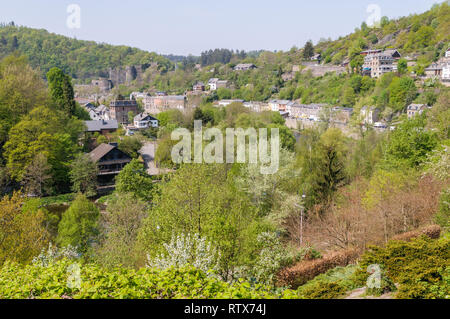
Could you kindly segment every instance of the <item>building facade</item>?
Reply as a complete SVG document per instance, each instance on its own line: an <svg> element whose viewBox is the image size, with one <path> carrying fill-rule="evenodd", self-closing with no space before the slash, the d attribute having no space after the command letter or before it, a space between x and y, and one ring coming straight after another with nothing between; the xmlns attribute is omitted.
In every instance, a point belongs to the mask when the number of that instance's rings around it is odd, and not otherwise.
<svg viewBox="0 0 450 319"><path fill-rule="evenodd" d="M115 119L120 124L128 124L129 122L129 115L128 117L129 112L133 112L131 113L136 114L138 113L138 106L136 101L134 100L115 100L110 103L110 115L111 119Z"/></svg>
<svg viewBox="0 0 450 319"><path fill-rule="evenodd" d="M170 109L175 109L184 110L186 106L186 96L164 95L157 96L149 96L144 99L144 104L145 112L152 114L157 114L163 111Z"/></svg>

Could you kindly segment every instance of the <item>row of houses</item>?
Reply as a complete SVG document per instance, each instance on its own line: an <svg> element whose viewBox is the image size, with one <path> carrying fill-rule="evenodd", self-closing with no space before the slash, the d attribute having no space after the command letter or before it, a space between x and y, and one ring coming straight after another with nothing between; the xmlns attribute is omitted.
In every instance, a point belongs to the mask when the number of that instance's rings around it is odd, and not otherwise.
<svg viewBox="0 0 450 319"><path fill-rule="evenodd" d="M433 63L424 70L425 76L427 78L434 78L439 79L444 82L450 82L450 47L446 52L444 57L437 61L438 62Z"/></svg>
<svg viewBox="0 0 450 319"><path fill-rule="evenodd" d="M386 127L386 123L381 121L381 111L378 107L374 106L363 106L360 111L360 120L361 124L366 125L371 125L376 128L379 127L381 128ZM426 104L410 104L407 108L406 113L408 118L410 119L414 117L423 113L423 112L431 107Z"/></svg>

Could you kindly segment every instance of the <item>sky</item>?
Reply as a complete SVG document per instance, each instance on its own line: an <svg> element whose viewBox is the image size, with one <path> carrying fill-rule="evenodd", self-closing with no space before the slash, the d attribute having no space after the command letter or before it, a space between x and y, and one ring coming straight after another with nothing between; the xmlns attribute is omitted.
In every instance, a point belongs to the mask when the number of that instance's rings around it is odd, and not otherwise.
<svg viewBox="0 0 450 319"><path fill-rule="evenodd" d="M203 51L216 48L247 50L289 50L292 46L303 47L305 42L310 39L315 43L321 38L330 38L335 39L350 33L363 22L378 14L394 18L416 13L423 13L440 0L270 0L225 0L219 1L191 0L15 0L0 0L0 22L14 21L16 25L45 29L51 32L81 39L119 45L126 45L163 54L188 55L198 55ZM73 4L77 5L75 12L69 5ZM376 5L375 10L370 9L372 4Z"/></svg>

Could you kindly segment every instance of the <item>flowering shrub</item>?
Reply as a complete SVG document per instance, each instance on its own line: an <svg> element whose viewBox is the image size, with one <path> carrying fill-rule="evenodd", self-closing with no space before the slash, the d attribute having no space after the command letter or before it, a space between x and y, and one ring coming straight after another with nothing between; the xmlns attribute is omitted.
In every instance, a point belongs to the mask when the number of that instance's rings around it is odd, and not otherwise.
<svg viewBox="0 0 450 319"><path fill-rule="evenodd" d="M45 267L52 263L56 261L64 258L71 259L77 259L81 257L81 254L78 253L76 248L69 245L66 247L58 248L57 246L53 246L50 242L48 249L42 249L41 253L37 256L33 258L32 263L38 265Z"/></svg>
<svg viewBox="0 0 450 319"><path fill-rule="evenodd" d="M152 268L166 269L172 267L182 267L190 265L207 273L210 270L217 271L217 260L218 254L205 237L202 237L197 234L189 235L191 234L183 235L173 236L169 244L164 244L165 252L155 258L152 258L147 254L147 267Z"/></svg>

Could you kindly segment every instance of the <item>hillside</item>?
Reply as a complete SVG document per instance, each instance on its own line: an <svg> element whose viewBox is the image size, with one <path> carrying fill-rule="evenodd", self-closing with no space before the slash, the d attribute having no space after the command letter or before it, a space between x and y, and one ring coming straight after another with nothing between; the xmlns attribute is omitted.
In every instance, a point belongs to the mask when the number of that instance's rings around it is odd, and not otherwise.
<svg viewBox="0 0 450 319"><path fill-rule="evenodd" d="M360 27L355 29L353 33L334 41L323 41L318 43L315 48L315 51L322 54L322 60L326 63L341 64L346 58L351 60L363 50L372 49L379 49L396 48L404 56L408 56L413 59L417 58L418 64L418 68L423 68L440 57L443 56L450 40L450 6L445 2L440 5L436 4L429 10L421 14L416 14L396 19L391 20L387 17L382 17L379 27L374 28L370 28L363 22Z"/></svg>
<svg viewBox="0 0 450 319"><path fill-rule="evenodd" d="M30 63L33 68L39 68L44 75L51 67L58 67L75 79L81 80L99 77L107 77L108 68L119 68L124 66L149 64L153 62L157 63L161 71L172 69L173 65L168 59L153 52L148 52L127 46L116 46L90 41L79 40L51 33L43 29L36 29L20 26L16 26L11 23L7 25L0 23L0 59L16 51L27 56Z"/></svg>

